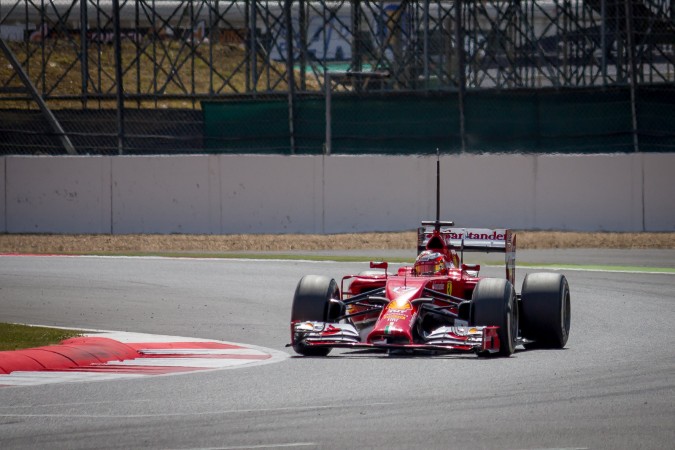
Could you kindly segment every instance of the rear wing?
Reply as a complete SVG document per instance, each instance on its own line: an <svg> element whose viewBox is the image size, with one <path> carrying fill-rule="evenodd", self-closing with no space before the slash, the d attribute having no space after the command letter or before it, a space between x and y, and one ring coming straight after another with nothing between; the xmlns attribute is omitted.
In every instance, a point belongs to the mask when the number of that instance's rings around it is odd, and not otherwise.
<svg viewBox="0 0 675 450"><path fill-rule="evenodd" d="M504 229L465 228L451 227L441 227L439 228L440 237L447 247L460 253L460 260L463 264L463 253L468 252L505 253L506 277L513 284L515 284L516 235L512 230ZM434 226L428 225L424 225L418 228L418 253L426 249L430 239L433 235L434 231Z"/></svg>

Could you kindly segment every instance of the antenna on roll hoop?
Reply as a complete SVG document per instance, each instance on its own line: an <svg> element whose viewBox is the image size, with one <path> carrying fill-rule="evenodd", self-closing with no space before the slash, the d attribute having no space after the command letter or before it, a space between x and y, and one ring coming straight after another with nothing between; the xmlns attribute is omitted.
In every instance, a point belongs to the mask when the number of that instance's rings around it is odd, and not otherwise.
<svg viewBox="0 0 675 450"><path fill-rule="evenodd" d="M437 147L436 152L437 157L436 166L436 214L435 221L422 221L422 225L427 226L433 225L436 232L440 232L440 226L454 226L454 221L441 221L440 218L440 151Z"/></svg>
<svg viewBox="0 0 675 450"><path fill-rule="evenodd" d="M437 157L436 166L436 221L435 219L436 224L435 226L437 231L440 231L440 151L438 147L436 150Z"/></svg>

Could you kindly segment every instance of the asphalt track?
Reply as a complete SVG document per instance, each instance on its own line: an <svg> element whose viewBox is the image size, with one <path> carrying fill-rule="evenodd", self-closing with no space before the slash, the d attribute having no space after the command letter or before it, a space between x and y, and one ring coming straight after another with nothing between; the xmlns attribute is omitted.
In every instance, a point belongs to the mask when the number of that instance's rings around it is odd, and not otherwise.
<svg viewBox="0 0 675 450"><path fill-rule="evenodd" d="M675 434L675 275L590 272L566 271L572 294L572 331L566 350L519 351L509 359L479 359L473 356L393 357L357 352L333 352L329 358L289 358L278 363L240 369L131 380L0 388L0 448L161 448L165 449L324 448L481 448L502 449L583 448L673 448ZM286 351L291 297L300 276L310 273L338 276L363 270L365 264L142 258L50 257L0 257L0 321L188 336L244 343ZM502 276L502 269L484 268L484 275Z"/></svg>

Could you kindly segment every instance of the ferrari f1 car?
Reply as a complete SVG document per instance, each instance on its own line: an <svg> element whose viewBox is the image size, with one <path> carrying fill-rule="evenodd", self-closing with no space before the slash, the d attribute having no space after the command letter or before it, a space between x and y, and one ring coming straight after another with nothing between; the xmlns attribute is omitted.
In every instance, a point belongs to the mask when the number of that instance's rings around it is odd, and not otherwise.
<svg viewBox="0 0 675 450"><path fill-rule="evenodd" d="M520 295L515 292L515 269L516 235L509 229L478 229L456 228L452 222L440 222L438 218L433 222L423 222L418 231L418 254L414 265L400 267L396 273L388 273L387 262L370 263L371 270L355 275L345 275L339 287L335 280L324 276L308 275L302 278L296 288L291 313L291 345L298 354L308 356L326 356L332 348L377 349L393 353L437 352L473 352L480 356L510 356L517 345L562 348L567 344L570 326L570 292L565 276L555 273L531 273L525 277ZM505 254L505 278L479 278L480 265L464 263L464 252L500 252Z"/></svg>

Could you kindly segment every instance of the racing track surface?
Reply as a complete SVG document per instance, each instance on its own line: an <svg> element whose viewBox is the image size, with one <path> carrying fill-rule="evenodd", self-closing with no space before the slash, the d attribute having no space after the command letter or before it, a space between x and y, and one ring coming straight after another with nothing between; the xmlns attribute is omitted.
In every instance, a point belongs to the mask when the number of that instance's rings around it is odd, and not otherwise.
<svg viewBox="0 0 675 450"><path fill-rule="evenodd" d="M176 449L211 448L501 448L518 449L565 448L671 448L675 439L675 275L660 275L567 271L573 300L571 337L565 350L518 351L512 358L484 360L473 356L397 357L351 352L328 358L289 358L281 362L243 369L134 380L0 388L0 448L153 448ZM363 270L367 264L260 261L68 257L0 257L0 320L6 321L199 337L252 344L286 351L291 299L298 279L308 272L338 277ZM486 268L483 275L502 276L502 269ZM521 282L525 270L517 272Z"/></svg>

